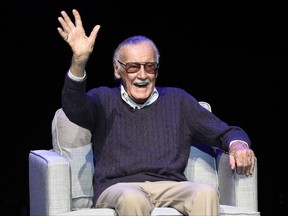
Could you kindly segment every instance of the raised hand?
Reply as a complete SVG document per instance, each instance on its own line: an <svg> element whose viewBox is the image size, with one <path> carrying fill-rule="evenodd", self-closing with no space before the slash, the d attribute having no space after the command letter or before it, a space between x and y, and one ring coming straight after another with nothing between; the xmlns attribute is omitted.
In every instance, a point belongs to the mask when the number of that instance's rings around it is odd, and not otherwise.
<svg viewBox="0 0 288 216"><path fill-rule="evenodd" d="M65 11L61 11L62 16L58 17L58 20L62 27L62 28L58 27L57 29L61 37L68 43L72 50L73 54L72 63L71 67L76 66L74 69L80 70L81 74L85 68L87 62L91 53L92 53L98 32L100 28L100 25L96 25L91 32L89 36L87 36L83 27L81 17L79 13L75 8L72 11L74 17L75 23L72 22L70 18ZM77 71L73 71L76 73L77 76Z"/></svg>

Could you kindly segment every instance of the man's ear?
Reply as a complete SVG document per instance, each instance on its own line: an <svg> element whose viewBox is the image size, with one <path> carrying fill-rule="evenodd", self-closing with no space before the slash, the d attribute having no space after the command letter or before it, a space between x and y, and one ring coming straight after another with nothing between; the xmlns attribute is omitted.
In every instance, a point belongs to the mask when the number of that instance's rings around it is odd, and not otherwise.
<svg viewBox="0 0 288 216"><path fill-rule="evenodd" d="M155 78L159 77L158 76L158 70L156 74L155 73Z"/></svg>
<svg viewBox="0 0 288 216"><path fill-rule="evenodd" d="M119 69L120 70L118 66L119 65L115 63L114 66L114 75L116 79L121 79L120 73Z"/></svg>

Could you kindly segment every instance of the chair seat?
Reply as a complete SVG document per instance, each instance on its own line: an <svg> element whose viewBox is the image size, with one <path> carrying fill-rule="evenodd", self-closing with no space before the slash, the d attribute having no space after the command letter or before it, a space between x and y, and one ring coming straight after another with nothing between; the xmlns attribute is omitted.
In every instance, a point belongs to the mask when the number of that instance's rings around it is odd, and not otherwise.
<svg viewBox="0 0 288 216"><path fill-rule="evenodd" d="M84 216L82 215L89 216L116 216L116 214L115 210L107 208L103 208L99 209L82 209L65 213L60 214L57 216ZM220 205L220 216L260 216L259 212L244 208L232 206L224 205ZM156 208L152 211L151 216L183 216L180 212L173 208L165 207L161 208Z"/></svg>
<svg viewBox="0 0 288 216"><path fill-rule="evenodd" d="M107 208L103 208L99 209L81 209L74 211L69 212L60 214L56 216L84 216L82 215L89 216L116 216L116 214L115 210ZM165 207L161 208L156 208L152 211L151 216L183 216L180 212L173 208Z"/></svg>
<svg viewBox="0 0 288 216"><path fill-rule="evenodd" d="M245 208L232 206L226 205L220 205L220 210L219 208L220 216L252 216L260 216L260 212Z"/></svg>
<svg viewBox="0 0 288 216"><path fill-rule="evenodd" d="M115 210L107 208L96 209L90 208L85 208L81 209L65 213L58 214L57 216L84 216L82 215L89 216L116 216L116 214Z"/></svg>

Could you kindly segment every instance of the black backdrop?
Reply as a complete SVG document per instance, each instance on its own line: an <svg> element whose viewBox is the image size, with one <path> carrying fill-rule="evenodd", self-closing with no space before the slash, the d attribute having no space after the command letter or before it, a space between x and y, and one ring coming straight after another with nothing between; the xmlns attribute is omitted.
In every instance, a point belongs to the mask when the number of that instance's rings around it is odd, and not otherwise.
<svg viewBox="0 0 288 216"><path fill-rule="evenodd" d="M31 149L51 149L51 121L56 110L61 106L60 97L63 80L69 66L71 54L70 49L58 34L56 29L59 25L57 19L61 10L65 10L71 15L71 8L79 9L87 35L97 23L101 25L94 51L87 67L89 79L88 88L101 85L113 86L112 56L115 46L127 36L143 34L154 40L160 49L161 55L158 85L183 87L198 99L208 101L212 106L212 111L228 123L242 126L249 134L254 144L253 148L258 158L259 209L263 215L270 215L274 212L281 213L287 203L287 185L284 176L287 139L287 114L285 105L287 101L287 66L288 62L287 21L287 14L283 5L272 4L213 4L206 2L202 4L194 4L187 1L174 1L167 3L160 1L124 1L45 0L41 1L10 1L3 12L7 24L1 31L4 65L2 72L4 86L2 108L2 115L4 131L2 142L1 164L3 169L2 174L2 202L9 215L29 215L28 170L28 154Z"/></svg>

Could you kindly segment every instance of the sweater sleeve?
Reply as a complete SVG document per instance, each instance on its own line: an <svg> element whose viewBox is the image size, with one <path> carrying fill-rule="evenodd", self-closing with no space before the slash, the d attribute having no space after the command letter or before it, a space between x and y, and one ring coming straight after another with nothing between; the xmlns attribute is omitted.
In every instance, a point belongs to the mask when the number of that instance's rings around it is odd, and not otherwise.
<svg viewBox="0 0 288 216"><path fill-rule="evenodd" d="M201 106L195 98L187 93L185 96L183 103L185 105L183 106L184 112L187 118L185 118L188 128L196 139L211 146L220 147L226 150L229 150L230 143L235 140L241 140L247 143L248 147L251 145L251 141L249 137L245 131L241 127L237 126L229 125L214 114L209 111Z"/></svg>
<svg viewBox="0 0 288 216"><path fill-rule="evenodd" d="M94 103L92 99L86 94L86 79L84 79L80 82L72 79L67 75L65 78L63 87L62 92L62 106L63 110L69 119L71 121L78 125L83 127L91 131L92 131L95 125L95 119L92 108Z"/></svg>

